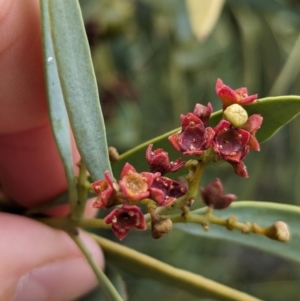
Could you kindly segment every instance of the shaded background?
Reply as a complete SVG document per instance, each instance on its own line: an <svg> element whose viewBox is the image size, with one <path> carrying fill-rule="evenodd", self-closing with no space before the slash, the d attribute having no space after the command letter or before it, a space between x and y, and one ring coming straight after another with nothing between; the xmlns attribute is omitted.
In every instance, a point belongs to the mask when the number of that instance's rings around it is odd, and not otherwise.
<svg viewBox="0 0 300 301"><path fill-rule="evenodd" d="M107 127L108 143L116 147L121 153L147 140L180 126L179 115L192 110L196 102L204 104L211 102L216 111L222 107L214 88L217 77L233 88L246 86L250 94L258 93L259 98L275 95L300 94L300 0L238 0L216 1L214 7L208 12L205 3L215 2L211 0L201 0L202 6L201 11L190 10L190 0L81 0L81 4L97 78L101 103ZM298 265L261 252L231 243L195 237L174 229L167 237L157 241L150 238L149 232L142 233L133 231L122 243L178 267L187 269L266 300L275 301L299 300L300 270ZM237 178L229 164L218 164L207 169L202 185L219 176L223 182L226 192L235 193L240 200L260 200L300 205L300 159L299 131L300 121L298 117L261 146L261 153L249 153L246 160L250 179ZM208 300L171 287L118 270L123 280L117 277L118 284L126 286L130 301L171 300ZM80 300L88 301L101 300L96 290ZM115 240L111 233L103 231L102 235Z"/></svg>

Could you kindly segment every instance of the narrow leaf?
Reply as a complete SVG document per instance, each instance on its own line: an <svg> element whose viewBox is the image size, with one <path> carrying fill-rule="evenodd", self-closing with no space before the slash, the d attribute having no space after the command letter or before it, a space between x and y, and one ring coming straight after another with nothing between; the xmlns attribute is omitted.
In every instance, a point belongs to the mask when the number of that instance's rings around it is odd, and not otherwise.
<svg viewBox="0 0 300 301"><path fill-rule="evenodd" d="M279 96L277 97L270 97L261 99L250 105L244 106L248 113L248 115L257 114L261 114L264 118L262 126L257 132L256 136L260 143L269 138L284 125L293 119L300 111L300 96ZM117 175L121 170L125 162L129 162L136 167L140 171L149 169L145 157L146 147L153 142L154 145L153 149L162 148L168 152L171 160L173 160L179 157L183 157L183 155L175 150L170 144L167 137L181 129L178 128L169 132L148 141L121 155L119 161L115 162L112 168ZM216 126L222 117L222 111L217 111L211 115L210 122L210 126ZM178 123L180 126L180 120L178 117ZM175 175L178 176L180 172Z"/></svg>
<svg viewBox="0 0 300 301"><path fill-rule="evenodd" d="M62 93L56 61L55 54L53 47L51 33L51 24L49 16L47 1L41 1L41 15L42 21L43 43L43 55L47 90L47 94L49 113L53 132L63 164L68 184L69 196L71 205L74 206L77 199L77 192L74 173L72 155L72 150L70 138L69 121Z"/></svg>
<svg viewBox="0 0 300 301"><path fill-rule="evenodd" d="M54 62L57 67L60 83L70 122L74 135L78 149L87 168L94 180L102 178L105 170L110 170L106 138L105 127L100 106L98 91L83 22L78 1L70 0L43 0L45 10L49 16L50 22L51 38L48 42L52 47L54 52L51 56L55 58Z"/></svg>
<svg viewBox="0 0 300 301"><path fill-rule="evenodd" d="M189 0L184 1L186 4L190 22L194 35L201 41L205 39L211 32L214 28L219 18L224 4L224 0L213 0L207 1Z"/></svg>
<svg viewBox="0 0 300 301"><path fill-rule="evenodd" d="M242 234L236 230L230 231L221 226L211 225L208 232L204 232L199 224L180 224L176 225L176 228L195 235L215 239L226 240L238 243L267 252L277 255L286 259L293 260L300 263L300 254L299 250L300 246L300 235L299 231L300 217L300 208L296 206L275 203L248 201L241 201L233 204L225 210L215 210L213 214L219 217L226 218L233 215L237 217L238 221L243 222L249 221L264 227L270 226L277 221L283 221L288 225L292 239L289 242L285 243L272 240L266 237L254 234ZM193 211L193 213L203 214L207 208L203 208Z"/></svg>

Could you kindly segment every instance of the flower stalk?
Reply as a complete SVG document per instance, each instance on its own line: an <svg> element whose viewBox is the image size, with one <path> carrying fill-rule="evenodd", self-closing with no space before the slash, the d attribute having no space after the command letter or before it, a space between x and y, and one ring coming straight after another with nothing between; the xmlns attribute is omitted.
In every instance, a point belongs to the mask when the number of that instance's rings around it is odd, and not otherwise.
<svg viewBox="0 0 300 301"><path fill-rule="evenodd" d="M239 222L235 216L231 216L227 218L221 218L213 215L213 209L208 208L205 214L200 215L192 212L187 212L184 214L178 214L162 216L165 218L169 218L173 223L193 223L201 225L205 231L208 231L211 224L222 226L226 228L231 231L235 230L239 230L242 234L249 234L251 233L265 236L271 239L283 242L287 242L290 238L290 234L289 230L287 226L284 222L279 221L270 226L266 227L262 227L255 223L248 222Z"/></svg>
<svg viewBox="0 0 300 301"><path fill-rule="evenodd" d="M190 207L198 193L199 185L206 166L208 162L208 158L210 158L211 152L210 149L204 153L202 161L194 160L192 159L187 162L185 166L189 172L186 178L188 185L188 190L186 194L181 197L177 198L174 202L168 205L163 207L157 207L156 212L159 216L167 212L187 206ZM149 222L150 220L150 216L148 213L146 216L146 221Z"/></svg>

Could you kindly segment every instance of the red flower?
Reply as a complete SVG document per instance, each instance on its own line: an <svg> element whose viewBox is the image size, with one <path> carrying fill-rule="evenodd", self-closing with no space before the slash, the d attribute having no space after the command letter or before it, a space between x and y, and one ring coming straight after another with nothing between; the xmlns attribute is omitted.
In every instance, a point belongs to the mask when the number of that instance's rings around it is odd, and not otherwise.
<svg viewBox="0 0 300 301"><path fill-rule="evenodd" d="M93 207L98 208L108 208L114 205L114 199L116 194L119 187L117 183L113 182L109 173L109 171L105 171L104 176L105 174L105 179L99 180L93 183L92 184L93 189L98 195L97 199L96 199L92 205Z"/></svg>
<svg viewBox="0 0 300 301"><path fill-rule="evenodd" d="M237 197L233 194L226 194L226 196L223 192L223 187L221 182L218 178L213 181L208 184L207 184L205 188L201 188L200 191L203 201L208 207L216 209L224 209L228 207L236 198Z"/></svg>
<svg viewBox="0 0 300 301"><path fill-rule="evenodd" d="M192 113L188 113L187 115L181 115L182 123L182 131L179 133L175 133L168 137L169 140L175 149L181 152L185 155L201 155L204 151L210 147L212 140L214 136L214 130L209 127L206 128L201 120Z"/></svg>
<svg viewBox="0 0 300 301"><path fill-rule="evenodd" d="M215 152L226 161L236 162L240 162L245 156L249 150L248 144L250 137L250 133L242 129L238 129L231 126L229 122L225 120L221 120L219 124L214 128L215 132L215 136L212 143Z"/></svg>
<svg viewBox="0 0 300 301"><path fill-rule="evenodd" d="M152 150L153 144L150 144L147 149L146 152L146 159L150 166L150 171L153 173L158 172L162 175L163 175L168 172L174 172L180 169L185 163L183 160L182 162L180 157L174 161L170 162L169 157L167 152L160 148L153 151Z"/></svg>
<svg viewBox="0 0 300 301"><path fill-rule="evenodd" d="M250 116L247 121L241 128L245 130L250 133L250 138L248 143L250 150L260 151L260 146L255 136L256 132L261 126L263 119L263 117L258 114L254 114Z"/></svg>
<svg viewBox="0 0 300 301"><path fill-rule="evenodd" d="M178 181L173 180L166 177L157 177L154 181L150 189L150 195L153 200L160 206L165 206L169 204L175 200L177 198L183 195L187 192L187 187L183 184Z"/></svg>
<svg viewBox="0 0 300 301"><path fill-rule="evenodd" d="M181 123L182 130L184 130L188 127L190 126L201 125L203 128L204 126L204 125L201 119L194 114L193 113L189 113L186 115L181 114L180 117L182 122Z"/></svg>
<svg viewBox="0 0 300 301"><path fill-rule="evenodd" d="M235 103L242 105L245 105L250 104L256 100L257 98L257 94L248 96L248 93L247 88L244 87L234 90L227 86L222 83L224 82L220 79L217 79L216 85L215 87L217 95L219 96L222 101L223 106L223 110L224 110L229 106Z"/></svg>
<svg viewBox="0 0 300 301"><path fill-rule="evenodd" d="M138 229L145 230L147 226L146 227L146 222L144 216L139 207L135 206L128 205L124 205L121 207L115 209L103 219L108 224L112 224L112 229L116 237L122 240L128 233L130 229L134 227Z"/></svg>
<svg viewBox="0 0 300 301"><path fill-rule="evenodd" d="M155 173L155 174L147 172L137 173L134 167L128 163L126 163L123 168L121 175L121 179L119 182L121 188L124 194L127 198L135 201L140 200L149 196L149 189L153 182L156 177L160 175L160 173Z"/></svg>

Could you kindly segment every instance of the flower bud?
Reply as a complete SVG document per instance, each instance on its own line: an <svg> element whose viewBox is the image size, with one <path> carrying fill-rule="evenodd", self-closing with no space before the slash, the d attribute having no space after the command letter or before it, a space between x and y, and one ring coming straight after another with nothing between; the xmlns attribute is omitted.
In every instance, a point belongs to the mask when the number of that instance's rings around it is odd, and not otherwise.
<svg viewBox="0 0 300 301"><path fill-rule="evenodd" d="M151 224L152 228L152 236L154 239L158 239L160 238L172 230L172 223L171 219L167 218L161 218L153 220L152 220Z"/></svg>
<svg viewBox="0 0 300 301"><path fill-rule="evenodd" d="M202 198L203 202L209 207L215 209L224 209L230 206L230 205L236 198L236 196L232 194L224 194L223 191L223 187L221 181L217 178L206 185L206 187L200 189L200 191Z"/></svg>
<svg viewBox="0 0 300 301"><path fill-rule="evenodd" d="M196 116L202 121L205 127L208 127L209 123L209 119L213 109L211 103L207 103L209 104L206 106L197 103L195 106L193 113Z"/></svg>
<svg viewBox="0 0 300 301"><path fill-rule="evenodd" d="M228 121L235 127L237 128L242 126L246 123L248 119L248 115L246 110L241 106L238 104L232 104L225 109L223 113L224 118Z"/></svg>
<svg viewBox="0 0 300 301"><path fill-rule="evenodd" d="M278 221L274 223L268 230L267 236L272 239L283 242L286 242L290 240L290 232L288 227L287 224L281 221Z"/></svg>
<svg viewBox="0 0 300 301"><path fill-rule="evenodd" d="M114 162L118 161L119 157L119 154L116 148L112 146L108 147L109 158L110 162Z"/></svg>

